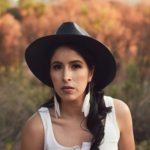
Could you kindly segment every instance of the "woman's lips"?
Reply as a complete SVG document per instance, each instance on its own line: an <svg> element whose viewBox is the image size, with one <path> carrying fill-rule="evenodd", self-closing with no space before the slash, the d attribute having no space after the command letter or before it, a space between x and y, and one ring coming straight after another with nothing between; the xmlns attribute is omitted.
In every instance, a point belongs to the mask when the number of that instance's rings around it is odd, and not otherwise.
<svg viewBox="0 0 150 150"><path fill-rule="evenodd" d="M64 86L61 88L63 92L69 93L73 91L75 89L73 87L69 86Z"/></svg>

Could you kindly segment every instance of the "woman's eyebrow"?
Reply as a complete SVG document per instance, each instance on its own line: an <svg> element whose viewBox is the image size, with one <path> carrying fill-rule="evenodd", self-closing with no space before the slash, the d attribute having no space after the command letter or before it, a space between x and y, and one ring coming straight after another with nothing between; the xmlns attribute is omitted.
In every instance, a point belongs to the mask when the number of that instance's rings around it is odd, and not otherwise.
<svg viewBox="0 0 150 150"><path fill-rule="evenodd" d="M54 61L54 63L53 61L51 65L56 64L62 64L62 62L58 61Z"/></svg>
<svg viewBox="0 0 150 150"><path fill-rule="evenodd" d="M70 61L70 63L82 63L83 65L83 62L79 60L72 60L74 61Z"/></svg>
<svg viewBox="0 0 150 150"><path fill-rule="evenodd" d="M79 63L83 64L83 62L79 60L74 60L69 62L70 63ZM51 65L56 64L64 64L62 62L58 61L54 61L54 63L53 61Z"/></svg>

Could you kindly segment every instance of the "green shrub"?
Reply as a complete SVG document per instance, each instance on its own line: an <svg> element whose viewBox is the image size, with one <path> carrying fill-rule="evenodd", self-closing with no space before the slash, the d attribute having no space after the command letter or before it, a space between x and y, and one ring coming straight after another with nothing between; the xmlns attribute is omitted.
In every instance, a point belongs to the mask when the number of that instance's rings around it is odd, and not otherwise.
<svg viewBox="0 0 150 150"><path fill-rule="evenodd" d="M129 107L131 111L133 122L134 134L136 142L139 144L144 141L146 141L150 139L150 129L149 131L150 123L150 116L147 114L150 114L150 88L150 81L144 77L148 75L146 74L141 74L140 69L136 60L131 60L133 61L128 61L124 64L121 66L123 66L118 72L119 76L117 76L113 83L105 89L106 93L106 95L111 95L112 97L120 99L124 101ZM143 80L140 80L140 76L143 76Z"/></svg>
<svg viewBox="0 0 150 150"><path fill-rule="evenodd" d="M22 128L24 127L26 121L35 113L42 103L46 101L51 95L51 89L45 86L41 83L30 73L27 72L25 67L21 67L13 71L9 70L10 71L1 72L0 85L0 112L1 110L0 117L0 141L4 142L6 143L6 147L10 147L11 143L14 146L12 143L14 143L19 140L20 140Z"/></svg>

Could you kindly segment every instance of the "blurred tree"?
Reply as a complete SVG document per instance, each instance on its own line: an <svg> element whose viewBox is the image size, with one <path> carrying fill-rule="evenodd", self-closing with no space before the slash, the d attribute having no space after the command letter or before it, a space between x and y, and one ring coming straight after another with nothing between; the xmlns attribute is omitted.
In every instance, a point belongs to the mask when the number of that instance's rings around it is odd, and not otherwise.
<svg viewBox="0 0 150 150"><path fill-rule="evenodd" d="M143 77L147 79L148 80L150 80L150 46L149 42L150 36L150 16L148 12L148 9L150 12L150 5L144 5L142 6L144 7L140 6L137 7L138 11L139 11L143 12L142 19L141 17L142 24L140 24L138 25L138 29L140 33L139 39L137 43L138 48L138 52L137 54L138 60L137 60L139 68L141 73L139 77L141 81L142 84L143 82ZM149 81L149 85L150 87L150 83Z"/></svg>
<svg viewBox="0 0 150 150"><path fill-rule="evenodd" d="M33 0L19 0L18 3L19 7L22 8L26 8L26 9L32 6L33 2Z"/></svg>
<svg viewBox="0 0 150 150"><path fill-rule="evenodd" d="M26 17L32 15L36 15L38 17L42 16L44 13L44 12L46 5L43 3L38 1L30 0L20 0L19 2L19 6L21 9L21 11L20 11L22 15L22 17Z"/></svg>
<svg viewBox="0 0 150 150"><path fill-rule="evenodd" d="M10 5L9 0L0 0L0 15L4 13L9 7L10 9Z"/></svg>
<svg viewBox="0 0 150 150"><path fill-rule="evenodd" d="M13 16L9 14L4 14L0 19L0 52L0 67L2 66L6 68L7 69L16 63L21 61L22 56L21 56L22 54L20 50L20 45L21 31L21 27L18 21L15 20Z"/></svg>
<svg viewBox="0 0 150 150"><path fill-rule="evenodd" d="M8 13L9 13L14 16L14 18L20 21L22 20L22 17L19 9L17 8L10 8L5 12Z"/></svg>

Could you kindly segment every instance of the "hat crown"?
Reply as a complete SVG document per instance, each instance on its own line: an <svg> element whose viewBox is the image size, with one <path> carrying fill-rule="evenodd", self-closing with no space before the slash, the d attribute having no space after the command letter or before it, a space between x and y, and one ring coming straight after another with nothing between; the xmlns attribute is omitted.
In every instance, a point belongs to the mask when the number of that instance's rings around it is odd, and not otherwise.
<svg viewBox="0 0 150 150"><path fill-rule="evenodd" d="M76 23L72 22L66 22L62 24L61 24L57 30L54 35L59 35L66 34L64 35L68 34L77 35L82 35L90 37L90 35L83 29L78 25Z"/></svg>

